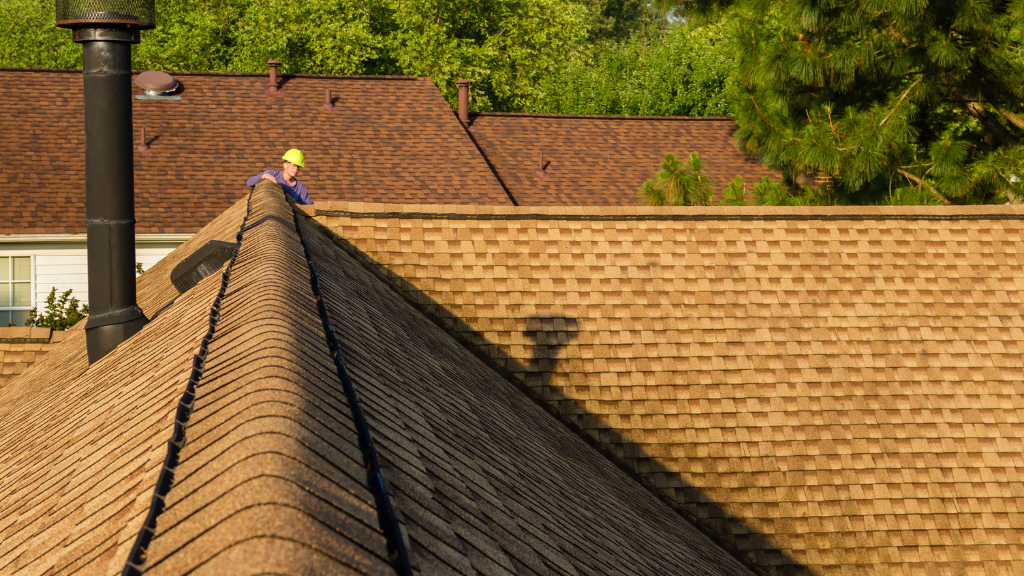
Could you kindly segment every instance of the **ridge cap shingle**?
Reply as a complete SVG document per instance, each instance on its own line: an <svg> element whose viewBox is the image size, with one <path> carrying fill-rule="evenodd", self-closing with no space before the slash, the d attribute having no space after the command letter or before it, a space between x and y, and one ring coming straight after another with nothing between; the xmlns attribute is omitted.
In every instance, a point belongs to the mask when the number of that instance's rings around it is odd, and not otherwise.
<svg viewBox="0 0 1024 576"><path fill-rule="evenodd" d="M364 461L376 461L364 422L360 427L354 394L344 401L328 392L304 387L315 380L331 388L330 375L322 371L338 353L325 347L323 328L315 308L324 306L300 249L302 240L280 185L262 181L249 194L247 213L236 238L240 246L223 272L220 291L210 310L210 328L193 360L193 371L179 406L164 468L154 490L150 513L130 553L125 574L176 573L193 569L197 558L213 560L226 551L246 545L246 534L266 540L260 547L263 555L287 554L285 541L304 543L319 551L305 562L339 562L364 573L377 573L389 557L397 558L397 574L410 574L401 535L381 533L376 524L385 525L387 495L378 496L385 483L381 477L351 475L362 467L359 461L334 462L348 473L338 474L318 465L299 446L321 445L320 454L358 444ZM261 470L239 468L235 462L260 455L243 443L251 440L278 447L274 452L310 467L320 475L298 472L265 478ZM333 486L376 498L374 522L368 524L364 503L342 503ZM288 521L255 526L237 519L260 507L267 507ZM240 432L248 435L226 445L222 437ZM234 489L236 481L266 488ZM261 430L260 418L274 420L277 424ZM325 418L342 421L320 430ZM347 430L353 425L360 436L358 443ZM249 400L255 395L266 396L266 401ZM346 404L353 414L346 418Z"/></svg>
<svg viewBox="0 0 1024 576"><path fill-rule="evenodd" d="M804 207L760 206L653 207L649 206L538 206L423 204L391 204L360 201L329 200L302 207L309 216L338 216L388 218L414 217L467 218L492 216L518 218L557 216L569 219L573 217L603 217L642 218L654 220L669 220L690 217L712 220L749 219L916 219L1024 219L1024 205L917 206L826 206Z"/></svg>

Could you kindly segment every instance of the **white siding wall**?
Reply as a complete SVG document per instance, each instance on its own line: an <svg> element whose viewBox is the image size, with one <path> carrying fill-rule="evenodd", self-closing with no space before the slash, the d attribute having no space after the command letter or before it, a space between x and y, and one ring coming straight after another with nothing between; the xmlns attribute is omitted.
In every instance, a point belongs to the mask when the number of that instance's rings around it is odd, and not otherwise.
<svg viewBox="0 0 1024 576"><path fill-rule="evenodd" d="M73 290L72 295L84 303L88 303L87 263L85 249L62 249L54 248L49 250L40 249L35 251L35 300L32 305L41 308L52 287L56 288L58 295L69 289Z"/></svg>
<svg viewBox="0 0 1024 576"><path fill-rule="evenodd" d="M59 294L68 289L73 289L72 295L84 303L88 303L88 286L86 246L84 240L62 242L28 243L6 242L0 243L0 256L34 256L34 266L33 270L34 290L32 306L41 307L52 288L56 287ZM136 245L136 261L142 263L144 269L148 270L162 258L180 245L181 241L161 242L150 241Z"/></svg>

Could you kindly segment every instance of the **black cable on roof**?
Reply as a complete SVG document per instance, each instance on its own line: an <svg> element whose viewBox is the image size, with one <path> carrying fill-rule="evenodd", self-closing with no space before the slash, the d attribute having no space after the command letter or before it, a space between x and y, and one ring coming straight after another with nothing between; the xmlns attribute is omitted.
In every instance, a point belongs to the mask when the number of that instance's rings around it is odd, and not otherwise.
<svg viewBox="0 0 1024 576"><path fill-rule="evenodd" d="M303 237L299 220L298 211L290 201L292 209L295 229L303 249L310 273L310 284L316 301L326 340L351 411L367 473L367 485L375 499L380 527L384 533L389 558L398 576L412 576L412 568L393 506L389 497L376 450L374 446L368 425L362 411L353 385L341 356L340 347L331 324L325 303L321 293L319 279L308 247Z"/></svg>
<svg viewBox="0 0 1024 576"><path fill-rule="evenodd" d="M176 413L172 436L168 443L168 450L154 490L148 514L134 542L122 571L122 576L141 576L145 565L147 549L155 533L157 519L165 507L165 499L173 484L175 470L179 462L180 454L186 443L186 428L193 409L196 396L196 386L202 376L209 345L213 338L217 324L220 318L220 309L239 250L236 248L222 275L222 282L210 310L208 331L201 341L199 348L193 359L192 370L183 395L179 402ZM247 201L246 213L236 236L236 242L240 247L251 209L252 191L251 189Z"/></svg>

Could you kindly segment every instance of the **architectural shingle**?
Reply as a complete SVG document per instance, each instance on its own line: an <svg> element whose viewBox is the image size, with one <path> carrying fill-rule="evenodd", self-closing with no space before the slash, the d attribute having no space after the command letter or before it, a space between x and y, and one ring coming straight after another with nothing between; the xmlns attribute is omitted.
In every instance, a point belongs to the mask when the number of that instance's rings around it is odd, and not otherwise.
<svg viewBox="0 0 1024 576"><path fill-rule="evenodd" d="M64 341L65 331L54 331L48 328L10 327L0 327L0 388L8 380L24 371L32 364L55 347L58 343Z"/></svg>
<svg viewBox="0 0 1024 576"><path fill-rule="evenodd" d="M179 101L132 100L136 144L144 127L151 147L149 154L134 153L137 233L189 233L197 231L246 194L245 179L265 169L281 169L283 151L295 147L305 152L307 165L301 176L315 202L326 199L494 204L510 204L509 198L431 80L408 77L287 77L279 97L266 95L267 76L252 74L174 73L183 86ZM9 119L0 135L0 153L6 168L0 171L0 234L85 233L84 170L84 121L81 71L0 69L0 105ZM326 88L340 104L333 113L321 109Z"/></svg>
<svg viewBox="0 0 1024 576"><path fill-rule="evenodd" d="M647 117L485 113L471 115L471 135L518 204L525 206L635 206L639 203L638 190L643 182L655 176L666 152L686 162L691 152L698 152L706 164L705 173L712 179L715 201L721 200L721 191L738 175L743 177L748 190L763 177L780 180L779 174L749 157L733 142L734 122L727 117ZM537 176L542 154L548 179Z"/></svg>
<svg viewBox="0 0 1024 576"><path fill-rule="evenodd" d="M781 574L988 574L1024 573L1024 459L1021 277L1024 212L1018 207L898 208L573 208L404 206L334 203L306 208L338 236L338 242L448 330L644 479L651 486L770 572Z"/></svg>
<svg viewBox="0 0 1024 576"><path fill-rule="evenodd" d="M0 390L0 469L16 471L0 476L0 573L120 573L149 510L155 511L155 532L136 565L151 573L388 573L378 507L370 498L353 416L325 343L324 316L330 319L370 429L415 574L751 574L741 564L401 298L301 214L289 225L289 207L279 186L261 182L248 202L241 202L139 279L141 305L155 320L92 367L86 365L83 330L75 327L61 346ZM232 240L237 231L242 244L228 272L213 275L177 298L167 276L171 268L208 239ZM185 429L186 440L161 477L176 412L193 366L193 353L203 359ZM318 270L319 282L311 283L310 266ZM213 320L213 337L200 344Z"/></svg>

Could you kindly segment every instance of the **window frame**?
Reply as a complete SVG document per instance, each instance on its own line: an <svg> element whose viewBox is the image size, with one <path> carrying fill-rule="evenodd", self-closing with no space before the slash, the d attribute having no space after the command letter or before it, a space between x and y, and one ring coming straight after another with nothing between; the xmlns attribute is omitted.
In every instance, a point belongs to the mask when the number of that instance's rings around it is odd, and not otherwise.
<svg viewBox="0 0 1024 576"><path fill-rule="evenodd" d="M0 312L21 311L29 311L33 308L37 308L36 297L36 256L33 252L27 254L23 251L13 250L0 250L0 258L15 257L29 257L30 277L29 281L30 287L30 302L29 306L0 306ZM8 324L0 319L0 325L5 326ZM0 282L0 284L11 284L10 280L6 282Z"/></svg>

